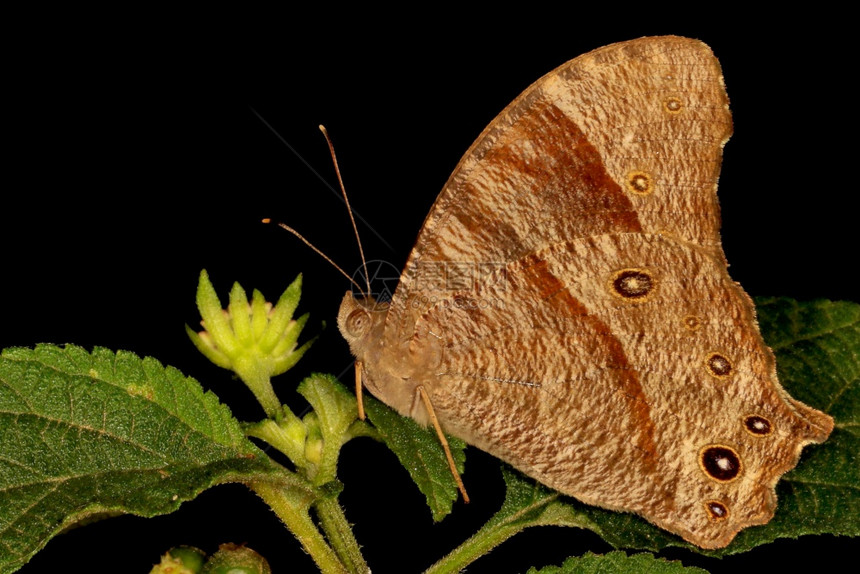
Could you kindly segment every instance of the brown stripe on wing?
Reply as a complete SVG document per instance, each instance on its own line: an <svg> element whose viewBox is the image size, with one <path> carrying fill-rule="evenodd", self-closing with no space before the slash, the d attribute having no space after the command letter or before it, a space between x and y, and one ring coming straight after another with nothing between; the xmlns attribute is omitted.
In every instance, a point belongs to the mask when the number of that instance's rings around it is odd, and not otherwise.
<svg viewBox="0 0 860 574"><path fill-rule="evenodd" d="M430 302L449 295L442 289L428 289L420 274L434 264L453 266L463 264L507 264L556 242L607 233L639 232L642 228L629 196L609 175L599 153L573 121L538 91L509 112L510 126L493 128L475 150L467 166L462 163L432 209L398 286L386 326L409 334L412 321L431 306Z"/></svg>
<svg viewBox="0 0 860 574"><path fill-rule="evenodd" d="M644 462L648 471L656 470L657 460L655 438L655 425L651 418L650 407L634 367L629 362L623 347L618 339L612 335L610 327L594 315L567 290L565 283L554 274L547 261L534 253L523 261L522 276L516 278L517 282L528 288L549 305L557 316L580 316L592 329L592 333L599 338L599 345L606 350L612 359L611 366L616 377L613 382L629 401L630 413L639 432L635 444L644 456Z"/></svg>
<svg viewBox="0 0 860 574"><path fill-rule="evenodd" d="M588 140L581 129L561 110L546 98L538 98L529 105L513 111L514 122L485 144L467 177L460 173L442 195L418 242L421 261L455 261L459 262L514 261L550 243L603 233L642 231L628 194L609 176L598 151Z"/></svg>

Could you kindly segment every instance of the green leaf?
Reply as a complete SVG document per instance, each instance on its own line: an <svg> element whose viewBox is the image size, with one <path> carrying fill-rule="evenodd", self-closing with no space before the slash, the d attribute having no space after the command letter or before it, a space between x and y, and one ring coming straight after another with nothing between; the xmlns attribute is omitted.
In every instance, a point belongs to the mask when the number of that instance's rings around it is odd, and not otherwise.
<svg viewBox="0 0 860 574"><path fill-rule="evenodd" d="M581 557L570 557L560 567L550 566L539 569L531 568L527 574L613 574L636 573L659 574L708 574L705 570L695 567L684 567L680 562L667 560L644 553L629 556L623 552L617 551L602 555L588 553Z"/></svg>
<svg viewBox="0 0 860 574"><path fill-rule="evenodd" d="M425 496L435 522L440 521L451 512L452 505L459 495L456 483L453 478L443 449L438 438L432 428L424 428L408 417L403 417L372 397L365 395L364 400L365 409L370 420L379 432L380 437L395 454L403 465L409 472L413 480ZM459 473L463 473L466 443L461 440L446 436Z"/></svg>
<svg viewBox="0 0 860 574"><path fill-rule="evenodd" d="M506 498L500 510L475 534L448 555L429 568L424 574L445 574L458 572L509 538L528 527L549 525L577 527L599 530L600 526L591 522L587 516L576 507L566 503L561 494L548 488L504 465L502 471L506 486Z"/></svg>
<svg viewBox="0 0 860 574"><path fill-rule="evenodd" d="M496 529L503 528L512 528L518 531L530 526L550 525L579 527L593 529L597 527L584 516L565 503L565 497L556 491L550 489L531 479L525 477L506 465L501 468L506 487L506 498L501 508L486 524L484 528Z"/></svg>
<svg viewBox="0 0 860 574"><path fill-rule="evenodd" d="M204 393L198 382L150 358L141 359L134 354L97 348L91 354L79 347L42 345L32 349L17 348L4 350L0 359L0 573L12 572L30 559L50 538L76 522L125 512L148 517L168 513L209 487L219 483L269 478L287 480L282 470L245 438L238 423L212 393Z"/></svg>

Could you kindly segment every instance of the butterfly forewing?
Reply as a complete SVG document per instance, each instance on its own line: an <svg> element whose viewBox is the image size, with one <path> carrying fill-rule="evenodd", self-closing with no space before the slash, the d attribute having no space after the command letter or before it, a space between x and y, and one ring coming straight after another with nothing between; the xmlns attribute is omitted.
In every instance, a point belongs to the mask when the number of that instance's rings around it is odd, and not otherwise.
<svg viewBox="0 0 860 574"><path fill-rule="evenodd" d="M602 48L568 62L534 83L486 128L460 162L431 209L404 270L388 321L391 329L411 330L414 318L461 281L471 279L555 242L613 232L662 232L706 246L715 256L721 256L716 186L723 146L731 132L731 120L719 65L707 45L684 37L646 38Z"/></svg>

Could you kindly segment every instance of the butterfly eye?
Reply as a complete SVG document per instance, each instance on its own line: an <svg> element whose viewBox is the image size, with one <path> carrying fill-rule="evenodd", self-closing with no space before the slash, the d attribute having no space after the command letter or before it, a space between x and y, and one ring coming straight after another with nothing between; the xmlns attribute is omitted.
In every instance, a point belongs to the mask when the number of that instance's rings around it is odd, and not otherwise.
<svg viewBox="0 0 860 574"><path fill-rule="evenodd" d="M365 334L369 329L370 323L371 323L369 314L366 311L358 309L351 312L347 317L345 325L350 335L357 338Z"/></svg>

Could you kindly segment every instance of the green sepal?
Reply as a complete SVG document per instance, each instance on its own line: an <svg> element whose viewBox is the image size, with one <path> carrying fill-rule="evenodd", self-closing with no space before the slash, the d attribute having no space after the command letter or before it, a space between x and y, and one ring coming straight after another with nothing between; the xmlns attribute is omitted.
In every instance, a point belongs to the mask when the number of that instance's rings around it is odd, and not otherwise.
<svg viewBox="0 0 860 574"><path fill-rule="evenodd" d="M357 405L354 395L330 375L313 374L301 382L297 390L311 405L317 418L322 440L322 445L317 473L313 478L314 484L318 485L335 479L337 462L341 446L350 438L349 429L358 416Z"/></svg>

